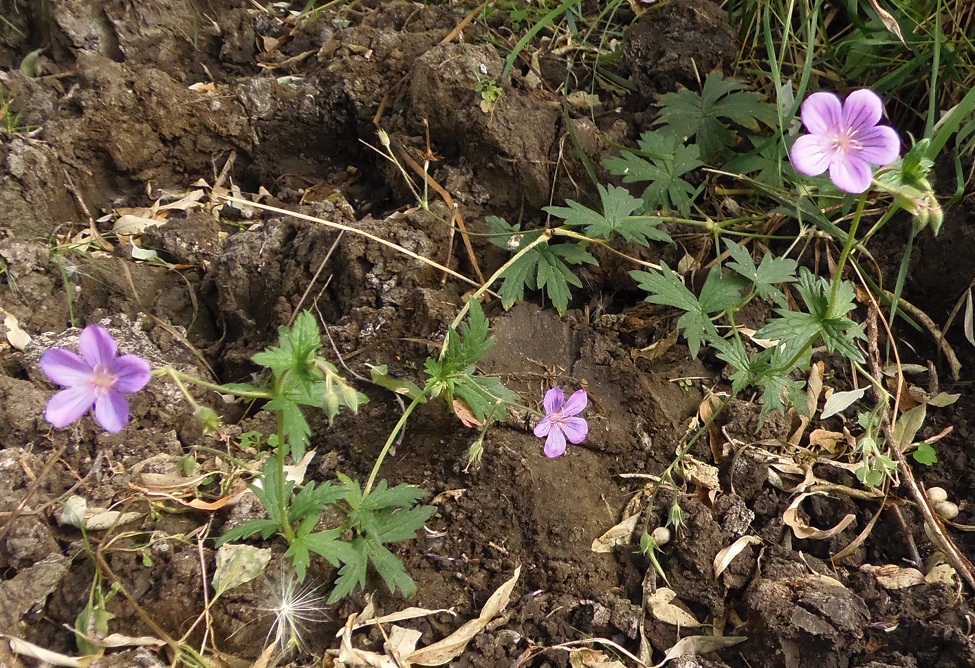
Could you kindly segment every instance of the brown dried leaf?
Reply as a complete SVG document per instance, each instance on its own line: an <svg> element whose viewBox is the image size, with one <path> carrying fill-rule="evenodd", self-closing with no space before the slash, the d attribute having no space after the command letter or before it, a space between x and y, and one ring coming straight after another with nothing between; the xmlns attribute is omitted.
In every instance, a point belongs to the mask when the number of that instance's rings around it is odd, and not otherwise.
<svg viewBox="0 0 975 668"><path fill-rule="evenodd" d="M597 553L613 553L615 546L627 545L631 542L632 536L635 529L641 513L637 513L630 516L611 528L592 542L591 551Z"/></svg>
<svg viewBox="0 0 975 668"><path fill-rule="evenodd" d="M717 580L720 576L740 553L749 545L761 543L761 539L753 535L743 535L729 546L719 551L713 560L714 576Z"/></svg>
<svg viewBox="0 0 975 668"><path fill-rule="evenodd" d="M660 587L646 599L645 603L651 615L658 620L681 628L700 627L701 623L687 610L671 603L677 596L676 592L666 587Z"/></svg>
<svg viewBox="0 0 975 668"><path fill-rule="evenodd" d="M791 527L796 537L801 539L822 540L830 538L846 529L856 518L854 514L848 514L834 527L824 530L809 526L799 515L799 506L808 497L822 492L801 493L790 505L783 514L783 522Z"/></svg>

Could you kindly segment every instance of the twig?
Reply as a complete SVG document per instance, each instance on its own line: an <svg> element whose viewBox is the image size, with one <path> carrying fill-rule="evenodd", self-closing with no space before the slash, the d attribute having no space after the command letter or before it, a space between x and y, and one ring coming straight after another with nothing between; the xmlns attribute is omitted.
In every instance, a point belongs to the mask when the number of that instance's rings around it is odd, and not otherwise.
<svg viewBox="0 0 975 668"><path fill-rule="evenodd" d="M975 566L964 556L946 533L940 518L935 512L929 500L914 478L913 470L894 436L888 411L884 410L881 416L881 425L891 453L898 464L898 468L901 475L901 484L905 485L920 510L930 537L937 548L942 551L955 570L971 589L975 591ZM871 295L868 307L867 327L868 361L871 372L875 378L882 378L882 368L879 349L877 320L879 312L879 306ZM877 385L873 385L875 396L886 408L887 399Z"/></svg>

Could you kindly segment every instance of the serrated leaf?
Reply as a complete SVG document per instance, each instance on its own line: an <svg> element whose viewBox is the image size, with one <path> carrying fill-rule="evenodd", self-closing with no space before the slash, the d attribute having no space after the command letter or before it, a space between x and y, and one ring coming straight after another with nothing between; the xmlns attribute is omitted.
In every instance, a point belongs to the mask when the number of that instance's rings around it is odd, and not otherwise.
<svg viewBox="0 0 975 668"><path fill-rule="evenodd" d="M650 182L644 191L642 197L647 210L663 209L668 211L675 207L683 216L689 215L692 202L699 190L681 177L703 165L699 158L700 154L697 145L686 146L682 140L669 133L655 132L644 132L639 143L639 151L624 150L619 157L608 158L601 163L613 174L621 175L625 183Z"/></svg>
<svg viewBox="0 0 975 668"><path fill-rule="evenodd" d="M744 248L730 240L726 240L726 246L734 261L727 263L728 267L753 283L756 292L760 297L773 300L781 307L786 307L786 301L782 293L776 286L785 283L791 283L797 281L796 271L798 266L796 261L788 258L774 257L770 252L763 256L760 264L756 267L750 255Z"/></svg>
<svg viewBox="0 0 975 668"><path fill-rule="evenodd" d="M422 506L408 509L399 509L394 512L383 514L377 524L377 528L374 538L381 543L389 543L412 539L420 529L422 529L426 522L438 509L434 506Z"/></svg>
<svg viewBox="0 0 975 668"><path fill-rule="evenodd" d="M330 605L349 595L357 586L364 588L366 583L366 578L368 562L367 557L362 546L364 539L358 538L351 543L351 558L341 567L335 586L326 603Z"/></svg>
<svg viewBox="0 0 975 668"><path fill-rule="evenodd" d="M345 498L348 492L347 487L334 485L327 483L317 486L313 480L303 487L295 496L288 508L289 521L298 521L311 514L319 515L324 508Z"/></svg>
<svg viewBox="0 0 975 668"><path fill-rule="evenodd" d="M350 544L340 540L343 530L340 528L311 533L305 537L305 543L309 551L313 552L324 558L334 566L354 560L358 557Z"/></svg>
<svg viewBox="0 0 975 668"><path fill-rule="evenodd" d="M409 575L401 561L385 547L377 542L367 539L365 543L366 550L369 560L387 585L393 594L398 588L405 597L412 597L416 592L416 584Z"/></svg>
<svg viewBox="0 0 975 668"><path fill-rule="evenodd" d="M671 238L664 232L656 228L652 218L630 216L644 207L643 200L632 196L623 188L616 186L605 187L601 184L596 184L602 204L603 214L570 200L567 207L544 207L545 211L564 220L566 226L586 226L585 235L591 238L610 240L616 235L621 235L627 241L647 246L651 240L670 242Z"/></svg>
<svg viewBox="0 0 975 668"><path fill-rule="evenodd" d="M272 520L265 520L249 520L229 530L216 541L218 547L232 541L249 538L259 532L265 540L275 533L282 525Z"/></svg>
<svg viewBox="0 0 975 668"><path fill-rule="evenodd" d="M384 480L380 482L359 507L365 510L375 511L390 508L407 508L428 494L425 490L411 485L401 484L388 489Z"/></svg>
<svg viewBox="0 0 975 668"><path fill-rule="evenodd" d="M726 79L718 72L708 73L700 94L684 89L666 94L660 98L661 114L659 122L683 139L695 138L704 157L708 158L734 145L735 134L722 119L738 124L754 132L759 132L759 120L771 127L777 123L778 114L774 105L764 102L758 94L744 90L744 84L736 80Z"/></svg>

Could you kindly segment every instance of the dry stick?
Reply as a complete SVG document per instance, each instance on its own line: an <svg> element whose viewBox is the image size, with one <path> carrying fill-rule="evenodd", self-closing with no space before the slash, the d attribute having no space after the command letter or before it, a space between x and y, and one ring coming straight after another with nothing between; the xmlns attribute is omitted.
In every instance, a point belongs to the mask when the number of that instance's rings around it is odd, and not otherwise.
<svg viewBox="0 0 975 668"><path fill-rule="evenodd" d="M945 532L944 527L939 517L934 511L930 502L915 480L912 469L894 436L887 410L882 413L881 425L890 450L898 464L902 480L921 512L930 536L935 544L945 555L958 574L962 577L972 590L975 590L975 567L959 550ZM868 308L867 328L868 338L868 360L871 372L875 378L882 378L877 325L879 307L872 298ZM886 406L887 400L877 385L872 385L878 401Z"/></svg>
<svg viewBox="0 0 975 668"><path fill-rule="evenodd" d="M427 182L443 199L452 213L452 221L456 220L459 229L474 270L482 285L485 279L476 259L465 223L459 209L449 193L401 147L397 147L401 156L411 168Z"/></svg>
<svg viewBox="0 0 975 668"><path fill-rule="evenodd" d="M457 37L473 20L486 6L490 4L491 0L486 0L482 4L473 10L450 31L440 42L439 45L443 45L447 44Z"/></svg>
<svg viewBox="0 0 975 668"><path fill-rule="evenodd" d="M901 297L897 299L898 307L909 313L912 317L918 320L929 332L935 339L940 350L945 354L952 373L953 378L956 382L960 379L961 364L952 348L944 338L944 334L929 316L920 309ZM894 296L891 292L884 290L884 294L893 301Z"/></svg>
<svg viewBox="0 0 975 668"><path fill-rule="evenodd" d="M258 209L320 224L364 237L395 250L403 254L446 273L475 287L481 287L479 283L447 267L383 238L360 229L339 223L281 208L267 205L232 196L220 196L225 200L247 205ZM497 296L494 292L490 292L493 296Z"/></svg>
<svg viewBox="0 0 975 668"><path fill-rule="evenodd" d="M340 231L330 247L315 273L309 282L298 303L293 310L292 314L288 322L288 326L292 325L311 289L319 277L344 235L344 231Z"/></svg>

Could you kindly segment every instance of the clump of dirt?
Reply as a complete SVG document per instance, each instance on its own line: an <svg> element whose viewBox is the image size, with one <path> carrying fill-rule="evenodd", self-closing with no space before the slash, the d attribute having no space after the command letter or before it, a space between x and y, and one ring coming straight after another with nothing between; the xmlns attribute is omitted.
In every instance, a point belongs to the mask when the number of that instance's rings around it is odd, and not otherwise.
<svg viewBox="0 0 975 668"><path fill-rule="evenodd" d="M699 75L734 64L734 35L721 8L707 0L678 0L651 7L628 28L623 47L638 93L608 93L595 110L565 106L550 84L563 81L550 61L518 63L505 75L502 56L479 21L446 39L476 4L350 3L310 13L303 23L240 0L123 3L65 0L0 11L23 31L0 35L0 85L10 92L29 130L0 144L0 305L34 340L27 346L0 345L0 593L5 632L57 651L76 653L73 627L100 575L112 630L133 637L164 633L198 647L207 637L228 659L255 660L268 642L284 546L272 538L270 575L230 591L194 626L211 598L215 536L264 510L232 470L261 456L241 434L273 427L268 412L193 389L195 399L218 410L228 424L218 435L203 432L177 385L161 376L131 400L132 422L122 434L103 434L89 418L54 431L42 418L52 388L36 366L42 351L75 344L79 325L100 321L118 337L120 349L216 382L245 382L260 370L251 360L301 308L315 313L328 336L328 354L349 378L366 379L373 365L422 384L424 360L438 351L447 327L473 287L375 238L468 275L493 272L503 260L498 250L475 236L471 256L449 226L459 214L479 233L488 212L533 228L552 197L587 197L584 162L595 164L638 126L653 95L696 84ZM846 559L828 560L861 533L884 503L869 496L812 497L801 509L802 521L827 528L852 515L853 522L828 540L799 539L782 517L808 475L835 489L856 487L853 472L815 469L789 441L800 420L758 416L760 407L748 398L737 399L650 500L662 473L706 418L709 389L728 387L713 359L691 360L680 343L655 358L645 348L674 329L665 309L638 304L625 260L602 248L603 267L581 273L588 285L563 318L533 298L505 313L494 301L486 306L495 343L479 370L498 375L535 410L548 387L587 388L589 437L558 459L548 459L521 413L486 435L482 465L469 468L466 453L480 433L463 425L442 400L419 407L381 475L391 482L421 486L439 508L417 540L391 546L419 586L415 600L403 601L370 577L373 591L321 609L310 623L308 655L323 653L350 615L370 606L382 613L412 605L454 609L458 616L413 621L426 643L446 636L478 612L492 592L522 567L507 611L471 641L456 665L568 665L566 649L543 649L588 637L607 638L653 662L680 639L719 627L744 643L694 660L707 666L971 666L975 647L967 635L968 600L940 581L887 589L862 564L899 564L911 554L901 525L884 509L868 544ZM356 415L312 416L310 479L365 478L403 409L390 391L356 380L371 401ZM657 555L666 580L630 540L596 553L592 542L621 520L625 509L662 525L676 502L684 523ZM967 524L974 509L965 486L970 387L932 479L946 480ZM83 495L90 507L135 513L124 524L83 534L57 517L68 496ZM111 212L135 210L158 216L140 236L113 235ZM238 194L344 226L346 230L218 199L222 193ZM93 665L165 665L147 648L112 651ZM307 582L326 597L336 569L316 559ZM159 214L162 205L197 187L206 194L198 203ZM924 541L919 516L906 504L898 510L914 540ZM678 249L653 249L640 258L676 264ZM158 478L197 481L187 489L154 489ZM30 52L42 46L32 74L14 69ZM644 603L657 591L675 601L662 612ZM716 558L735 543L741 549L716 576ZM928 245L921 266L937 264L941 247ZM24 666L3 643L0 665ZM234 502L211 507L189 504L195 497ZM501 93L483 109L488 81ZM365 642L381 648L383 635L375 628ZM427 209L416 205L414 190L429 196ZM576 140L586 156L567 155Z"/></svg>

